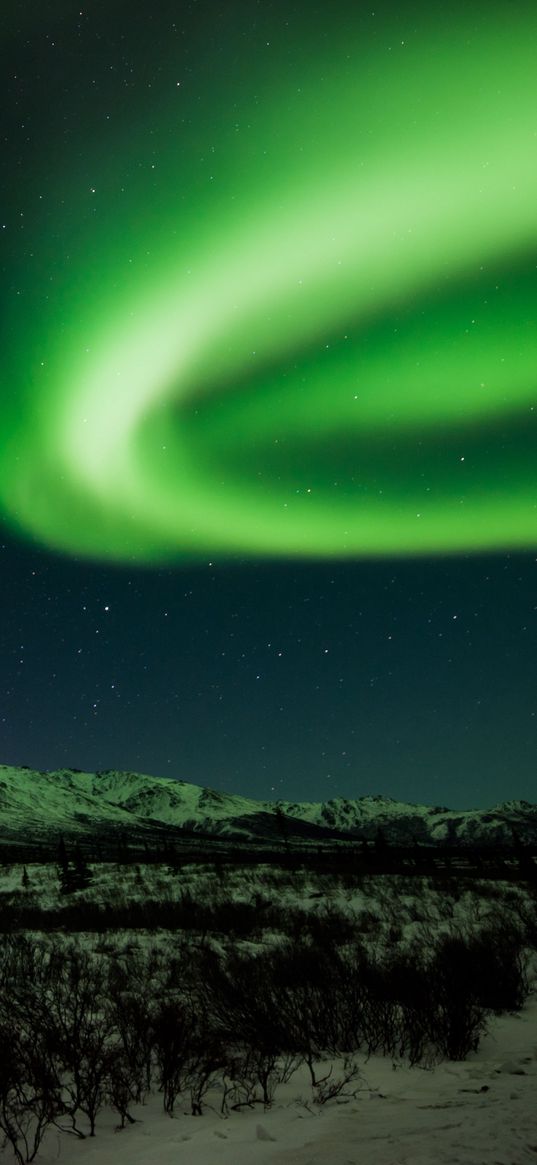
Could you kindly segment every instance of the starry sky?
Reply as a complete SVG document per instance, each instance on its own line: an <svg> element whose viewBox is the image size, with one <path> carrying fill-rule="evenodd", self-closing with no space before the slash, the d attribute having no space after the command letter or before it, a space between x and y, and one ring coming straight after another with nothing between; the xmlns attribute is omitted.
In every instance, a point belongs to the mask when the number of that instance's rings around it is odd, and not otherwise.
<svg viewBox="0 0 537 1165"><path fill-rule="evenodd" d="M537 404L537 98L534 81L537 15L523 4L432 5L269 0L128 5L126 1L8 0L0 29L1 72L8 80L1 181L2 378L0 408L0 762L41 768L132 769L262 798L309 799L374 794L463 808L519 797L536 800L537 661Z"/></svg>

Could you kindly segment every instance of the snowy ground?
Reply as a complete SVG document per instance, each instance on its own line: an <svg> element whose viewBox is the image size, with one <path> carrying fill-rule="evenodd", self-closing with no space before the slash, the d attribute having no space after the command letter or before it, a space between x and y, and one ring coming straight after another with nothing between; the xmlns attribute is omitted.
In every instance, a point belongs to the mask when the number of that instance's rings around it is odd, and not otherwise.
<svg viewBox="0 0 537 1165"><path fill-rule="evenodd" d="M287 1083L279 1085L271 1109L260 1106L221 1116L221 1095L212 1092L203 1117L191 1117L179 1101L173 1120L163 1113L161 1095L153 1094L144 1105L130 1108L137 1123L118 1131L118 1115L107 1109L98 1114L96 1138L79 1141L66 1132L47 1131L35 1165L144 1165L490 1165L537 1165L537 993L535 989L522 1013L490 1018L478 1052L459 1063L445 1062L432 1069L393 1063L390 1058L354 1056L360 1075L339 1099L320 1106L313 1103L307 1068L301 1067ZM320 893L320 880L304 875L280 877L269 869L257 885L250 871L231 871L223 883L210 870L186 869L169 876L162 868L142 867L137 869L95 868L93 886L78 898L105 902L191 894L197 901L248 900L259 894L287 906L321 910L331 907L351 914L360 924L357 928L370 943L431 941L432 935L447 927L465 928L492 919L520 917L529 904L527 894L520 886L499 883L463 889L452 899L438 893L427 879L407 884L384 878L367 880L358 887L332 882ZM26 900L50 908L62 905L54 867L28 867L30 886L22 887L22 866L0 870L0 897L21 907ZM106 935L79 935L79 941L103 953L127 947L168 944L169 931L108 931ZM1 1165L14 1161L11 1149L0 1151ZM254 942L273 942L275 935L261 931ZM336 1077L342 1065L335 1061L333 1073Z"/></svg>
<svg viewBox="0 0 537 1165"><path fill-rule="evenodd" d="M146 1105L131 1109L139 1122L117 1132L117 1116L107 1111L100 1115L96 1138L79 1141L54 1129L48 1132L36 1161L37 1165L145 1165L321 1165L501 1165L524 1165L537 1162L537 1001L531 1001L520 1015L494 1019L478 1053L461 1063L445 1063L429 1070L394 1065L386 1059L357 1057L361 1074L353 1097L315 1109L306 1070L300 1069L287 1085L280 1086L272 1109L232 1113L227 1119L219 1115L219 1095L210 1096L211 1107L202 1118L182 1114L180 1104L173 1120L163 1114L159 1095L153 1095ZM14 1160L6 1150L0 1156L2 1163Z"/></svg>
<svg viewBox="0 0 537 1165"><path fill-rule="evenodd" d="M528 893L523 884L482 879L455 879L456 893L446 890L436 879L426 876L380 875L361 878L335 874L327 875L304 869L289 871L261 864L256 867L227 866L217 872L214 865L187 864L175 871L164 865L141 864L137 865L95 864L91 866L92 881L87 890L66 896L61 894L56 865L31 864L27 866L27 882L23 884L23 865L0 866L0 905L13 906L20 910L34 906L47 910L59 910L74 903L95 903L116 908L146 901L181 901L185 895L199 903L217 908L227 901L255 903L262 924L261 906L270 905L281 911L292 907L315 914L330 909L343 912L358 922L361 935L379 936L394 927L413 941L420 936L425 925L435 933L452 925L465 927L496 920L503 911L511 921L517 921L528 911ZM392 943L402 936L384 934Z"/></svg>

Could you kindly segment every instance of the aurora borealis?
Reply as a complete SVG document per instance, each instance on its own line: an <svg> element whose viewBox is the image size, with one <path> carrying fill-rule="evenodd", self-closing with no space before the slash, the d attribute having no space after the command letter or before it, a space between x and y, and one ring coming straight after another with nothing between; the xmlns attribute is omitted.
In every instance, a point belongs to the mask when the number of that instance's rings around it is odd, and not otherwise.
<svg viewBox="0 0 537 1165"><path fill-rule="evenodd" d="M464 808L518 796L536 800L537 690L537 85L537 13L525 3L426 5L421 1L293 0L161 0L151 7L120 0L6 0L0 31L2 74L7 79L0 178L2 269L0 445L0 762L36 767L128 768L255 796L312 799L373 793Z"/></svg>
<svg viewBox="0 0 537 1165"><path fill-rule="evenodd" d="M344 30L337 19L327 21L311 57L299 21L265 69L251 110L252 72L244 66L225 84L226 62L219 58L212 110L178 125L181 78L157 111L161 138L149 202L147 182L128 182L137 121L87 148L93 183L85 187L76 150L50 184L65 183L70 201L62 226L48 224L55 241L37 238L42 313L16 309L1 417L0 495L7 522L54 549L119 561L156 562L223 554L343 557L532 547L537 541L533 414L537 376L535 257L537 253L537 97L534 80L536 22L499 9L478 24L461 9L453 21L427 15L407 39L388 18L378 38L374 13Z"/></svg>

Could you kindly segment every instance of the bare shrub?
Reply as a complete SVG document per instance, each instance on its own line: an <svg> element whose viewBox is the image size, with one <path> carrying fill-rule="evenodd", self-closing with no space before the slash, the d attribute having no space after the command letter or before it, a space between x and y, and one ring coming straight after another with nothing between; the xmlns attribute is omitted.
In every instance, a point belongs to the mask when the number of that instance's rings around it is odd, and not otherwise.
<svg viewBox="0 0 537 1165"><path fill-rule="evenodd" d="M342 1072L338 1075L333 1075L333 1064L325 1076L317 1080L312 1086L313 1097L314 1103L321 1105L338 1098L355 1096L358 1089L354 1088L349 1091L349 1085L358 1083L361 1077L358 1064L350 1057L345 1057Z"/></svg>
<svg viewBox="0 0 537 1165"><path fill-rule="evenodd" d="M56 1072L43 1040L19 1031L15 1020L9 1023L2 1019L0 1023L0 1128L4 1134L5 1142L10 1144L17 1161L21 1164L33 1161L37 1154L47 1127L53 1123L61 1108L60 1088Z"/></svg>
<svg viewBox="0 0 537 1165"><path fill-rule="evenodd" d="M107 989L108 1008L112 1023L118 1035L122 1050L124 1068L128 1073L129 1085L132 1090L131 1100L142 1104L151 1087L153 1036L152 999L157 987L154 979L156 968L154 959L145 959L137 954L131 956L130 964L127 968L117 961L112 962L108 970Z"/></svg>
<svg viewBox="0 0 537 1165"><path fill-rule="evenodd" d="M450 979L460 985L465 994L470 995L484 1008L499 1013L508 1010L519 1010L523 1005L529 993L526 962L520 937L514 927L490 925L468 935L455 932L443 937L437 946L434 962L435 973L439 975L442 982Z"/></svg>
<svg viewBox="0 0 537 1165"><path fill-rule="evenodd" d="M173 1116L175 1104L178 1096L185 1086L185 1075L189 1057L192 1028L190 1017L178 1000L163 999L153 1020L153 1045L155 1050L158 1086L163 1095L163 1109L168 1115Z"/></svg>
<svg viewBox="0 0 537 1165"><path fill-rule="evenodd" d="M85 1136L77 1125L78 1113L85 1115L90 1123L90 1136L94 1136L97 1115L107 1101L107 1083L111 1059L114 1053L114 1026L105 1004L105 974L103 964L71 943L67 948L53 947L50 958L51 977L47 993L47 1020L50 1042L63 1082L63 1107L71 1122L70 1131L81 1137Z"/></svg>

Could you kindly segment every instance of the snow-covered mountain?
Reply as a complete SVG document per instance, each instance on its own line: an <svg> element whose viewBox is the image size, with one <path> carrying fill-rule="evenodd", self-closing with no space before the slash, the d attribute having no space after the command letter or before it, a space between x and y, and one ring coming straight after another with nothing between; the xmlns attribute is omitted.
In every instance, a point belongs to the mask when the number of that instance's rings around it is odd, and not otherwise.
<svg viewBox="0 0 537 1165"><path fill-rule="evenodd" d="M65 834L143 830L152 827L164 827L230 838L260 840L343 838L374 839L380 826L388 840L402 844L449 842L467 844L512 843L514 834L525 842L537 844L537 806L524 801L509 801L488 810L454 811L446 808L402 803L382 796L366 796L355 799L335 798L325 802L272 802L255 800L171 779L120 771L84 772L73 770L38 771L23 767L0 766L0 840L33 839L61 832Z"/></svg>
<svg viewBox="0 0 537 1165"><path fill-rule="evenodd" d="M405 845L414 842L441 844L457 843L470 844L512 844L514 835L524 841L537 843L537 806L525 801L509 801L489 809L459 810L400 802L383 796L367 796L356 799L335 798L323 803L287 803L284 812L343 832L373 838L380 825L388 840Z"/></svg>

